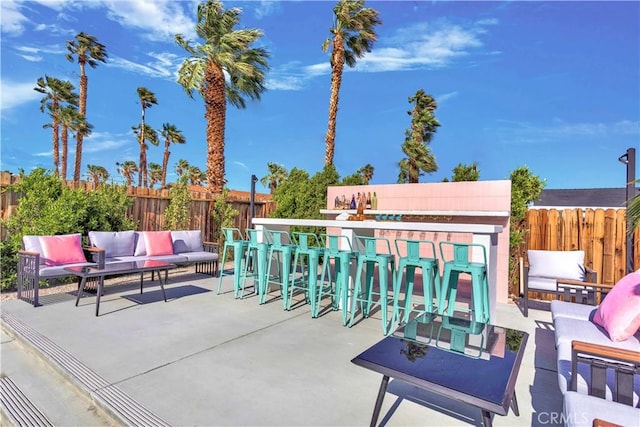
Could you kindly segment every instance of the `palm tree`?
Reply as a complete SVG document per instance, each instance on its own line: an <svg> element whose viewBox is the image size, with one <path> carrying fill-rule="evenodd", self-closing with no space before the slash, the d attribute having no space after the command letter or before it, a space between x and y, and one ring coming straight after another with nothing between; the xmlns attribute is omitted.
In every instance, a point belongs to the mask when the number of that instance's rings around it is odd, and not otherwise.
<svg viewBox="0 0 640 427"><path fill-rule="evenodd" d="M162 137L165 138L165 148L163 160L161 183L161 187L165 188L166 182L166 178L169 159L170 153L169 149L171 143L175 143L184 144L186 141L186 139L180 130L177 129L175 125L164 123L163 128L161 132Z"/></svg>
<svg viewBox="0 0 640 427"><path fill-rule="evenodd" d="M188 161L184 159L179 159L177 163L175 165L175 169L177 176L178 174L178 179L182 177L184 173L188 172L190 166L189 165Z"/></svg>
<svg viewBox="0 0 640 427"><path fill-rule="evenodd" d="M140 147L140 161L138 166L139 172L138 170L139 177L138 182L138 186L146 186L147 180L146 173L147 175L147 159L146 152L148 147L146 142L149 142L153 145L157 146L159 144L157 131L145 123L143 127L141 125L132 127ZM140 177L145 174L144 178Z"/></svg>
<svg viewBox="0 0 640 427"><path fill-rule="evenodd" d="M401 148L407 157L399 162L400 172L398 179L398 183L419 183L419 177L425 173L431 173L437 171L438 167L435 158L431 152L429 145L437 129L440 125L434 114L437 104L433 97L427 94L421 88L407 101L414 106L408 113L411 117L411 128L405 131L405 141Z"/></svg>
<svg viewBox="0 0 640 427"><path fill-rule="evenodd" d="M150 162L148 166L149 166L148 170L149 178L149 188L153 188L155 184L161 181L163 174L163 170L162 166L154 162Z"/></svg>
<svg viewBox="0 0 640 427"><path fill-rule="evenodd" d="M118 173L122 175L125 178L127 186L132 186L133 182L134 176L138 171L138 167L134 161L129 160L122 163L116 162L117 169Z"/></svg>
<svg viewBox="0 0 640 427"><path fill-rule="evenodd" d="M189 180L191 183L191 185L195 185L200 186L205 179L207 179L207 175L203 172L196 166L189 166L188 174Z"/></svg>
<svg viewBox="0 0 640 427"><path fill-rule="evenodd" d="M88 78L85 72L85 65L95 68L99 62L106 62L107 54L105 46L97 41L96 37L81 32L76 35L76 40L69 40L66 45L68 52L65 57L73 63L75 55L80 68L80 89L79 112L86 118L86 107L88 84ZM76 133L76 148L74 170L74 180L77 184L80 180L81 164L83 137L86 136L81 133Z"/></svg>
<svg viewBox="0 0 640 427"><path fill-rule="evenodd" d="M270 194L274 194L276 189L281 182L287 179L288 173L284 166L273 162L268 162L267 166L268 172L260 181L262 185L269 188Z"/></svg>
<svg viewBox="0 0 640 427"><path fill-rule="evenodd" d="M400 170L398 178L398 183L419 183L419 177L423 175L425 171L437 170L434 157L431 153L429 147L421 143L417 143L413 141L407 140L402 146L402 150L407 157L403 159L399 162L399 166Z"/></svg>
<svg viewBox="0 0 640 427"><path fill-rule="evenodd" d="M139 127L138 141L140 146L139 177L137 186L146 187L147 183L146 146L145 142L146 138L146 129L148 128L145 122L145 115L146 109L158 103L154 93L144 87L138 87L137 90L138 95L142 109L141 116L141 123ZM156 139L157 141L157 134Z"/></svg>
<svg viewBox="0 0 640 427"><path fill-rule="evenodd" d="M187 51L191 56L184 60L179 70L178 83L182 85L188 96L193 98L193 92L197 91L203 98L205 105L205 118L207 122L206 138L207 142L207 187L210 192L219 193L223 190L225 179L225 159L224 155L226 111L226 101L238 108L246 108L244 96L257 101L265 90L265 73L268 69L268 52L262 48L254 48L250 46L263 35L262 31L255 29L233 30L239 21L241 10L237 8L225 9L220 1L208 0L198 5L196 33L204 42L200 45L193 45L180 34L175 35L175 42Z"/></svg>
<svg viewBox="0 0 640 427"><path fill-rule="evenodd" d="M59 146L59 125L61 104L78 105L78 96L74 91L75 87L68 81L63 81L59 79L45 75L45 78L40 77L37 81L37 85L34 90L45 95L41 100L40 112L48 111L52 120L51 124L44 125L44 127L51 127L53 131L52 142L55 174L59 176L59 163L60 159Z"/></svg>
<svg viewBox="0 0 640 427"><path fill-rule="evenodd" d="M104 167L96 165L87 165L87 177L94 185L96 189L101 183L106 181L109 177L109 173Z"/></svg>
<svg viewBox="0 0 640 427"><path fill-rule="evenodd" d="M78 109L70 105L69 105L60 110L60 122L62 133L61 137L62 141L61 178L66 181L67 174L68 152L68 133L70 131L76 134L81 133L85 136L87 136L91 134L93 126L87 122L83 115L79 113Z"/></svg>
<svg viewBox="0 0 640 427"><path fill-rule="evenodd" d="M374 167L370 164L366 164L366 165L359 169L358 169L357 173L361 175L366 185L368 185L373 176L374 172Z"/></svg>
<svg viewBox="0 0 640 427"><path fill-rule="evenodd" d="M333 25L330 29L332 37L325 40L322 46L323 51L327 51L331 44L330 64L332 69L328 127L325 139L326 148L325 159L325 166L333 164L335 148L335 139L339 92L345 63L352 69L356 64L356 58L362 58L366 52L370 52L377 37L374 28L381 23L376 10L364 7L364 0L340 0L333 9L335 16Z"/></svg>

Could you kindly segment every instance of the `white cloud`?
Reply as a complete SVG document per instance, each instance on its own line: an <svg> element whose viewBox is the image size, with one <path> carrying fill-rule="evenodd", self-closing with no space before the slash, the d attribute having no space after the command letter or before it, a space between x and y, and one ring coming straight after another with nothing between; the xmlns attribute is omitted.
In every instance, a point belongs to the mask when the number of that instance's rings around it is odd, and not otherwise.
<svg viewBox="0 0 640 427"><path fill-rule="evenodd" d="M450 92L436 97L436 100L438 104L441 104L445 102L450 99L457 97L459 93L456 91L452 92Z"/></svg>
<svg viewBox="0 0 640 427"><path fill-rule="evenodd" d="M640 136L640 122L636 121L624 120L608 123L572 123L566 122L560 119L555 119L551 123L545 124L533 124L525 122L505 122L505 125L498 128L484 130L493 133L501 139L508 141L515 141L523 143L535 143L553 141L561 141L565 139L576 138L588 139L593 138L604 139L619 136L635 135Z"/></svg>
<svg viewBox="0 0 640 427"><path fill-rule="evenodd" d="M23 82L18 82L6 79L0 79L1 105L1 110L3 115L9 110L24 104L31 103L37 100L41 99L42 95L34 90L35 85L36 87L35 81Z"/></svg>
<svg viewBox="0 0 640 427"><path fill-rule="evenodd" d="M255 7L254 14L257 19L261 19L264 17L271 15L280 10L280 3L275 1L267 0L260 0L254 3L258 3L258 6Z"/></svg>
<svg viewBox="0 0 640 427"><path fill-rule="evenodd" d="M191 1L187 2L170 0L132 0L124 1L112 0L101 2L108 10L107 14L109 18L125 27L137 28L142 29L141 35L151 40L173 40L175 34L180 33L188 39L194 38L195 23L190 15L195 15L197 1Z"/></svg>
<svg viewBox="0 0 640 427"><path fill-rule="evenodd" d="M490 52L480 51L484 44L480 38L481 34L486 33L485 26L495 25L499 22L494 19L486 19L466 27L451 24L445 21L440 21L434 24L421 23L398 29L389 37L378 39L371 52L358 60L354 69L346 67L344 71L379 72L387 72L411 70L441 68L451 65L454 60L471 55L474 53L495 55L500 52ZM289 64L281 70L277 78L269 82L269 88L277 90L298 90L304 87L304 80L331 73L328 57L325 62L303 66L293 67Z"/></svg>
<svg viewBox="0 0 640 427"><path fill-rule="evenodd" d="M0 27L2 33L14 36L20 35L24 30L24 25L29 19L21 13L19 9L19 5L15 2L11 0L0 1Z"/></svg>
<svg viewBox="0 0 640 427"><path fill-rule="evenodd" d="M168 54L163 56L157 56L160 54L150 54L155 60L143 64L134 62L120 57L114 57L110 56L110 60L105 65L122 69L134 73L154 77L164 78L173 81L175 78L176 71L179 65L168 62L169 58L178 59L175 55Z"/></svg>

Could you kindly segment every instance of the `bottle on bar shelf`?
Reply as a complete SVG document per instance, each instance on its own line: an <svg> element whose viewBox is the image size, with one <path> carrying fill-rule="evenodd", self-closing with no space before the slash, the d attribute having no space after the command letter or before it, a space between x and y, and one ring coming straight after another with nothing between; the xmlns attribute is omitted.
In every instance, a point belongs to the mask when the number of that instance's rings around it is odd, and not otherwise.
<svg viewBox="0 0 640 427"><path fill-rule="evenodd" d="M358 201L357 210L356 219L360 221L364 220L364 207L363 198L361 197Z"/></svg>
<svg viewBox="0 0 640 427"><path fill-rule="evenodd" d="M356 209L356 203L355 194L352 194L352 198L349 207L351 209Z"/></svg>
<svg viewBox="0 0 640 427"><path fill-rule="evenodd" d="M377 196L375 191L374 190L371 202L371 209L373 210L377 210L378 208L378 201Z"/></svg>
<svg viewBox="0 0 640 427"><path fill-rule="evenodd" d="M334 202L334 209L339 209L340 205L340 200L339 196L336 195Z"/></svg>
<svg viewBox="0 0 640 427"><path fill-rule="evenodd" d="M371 192L369 192L368 191L365 205L365 209L372 209L372 203L371 196Z"/></svg>

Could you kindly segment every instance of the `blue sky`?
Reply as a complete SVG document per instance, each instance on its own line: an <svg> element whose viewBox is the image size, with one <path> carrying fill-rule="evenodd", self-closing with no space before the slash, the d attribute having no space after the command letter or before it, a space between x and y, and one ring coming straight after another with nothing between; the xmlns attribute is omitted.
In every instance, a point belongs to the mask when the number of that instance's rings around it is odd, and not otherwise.
<svg viewBox="0 0 640 427"><path fill-rule="evenodd" d="M435 115L442 124L430 145L440 170L421 178L421 182L440 182L458 163L478 163L482 180L508 179L511 170L524 165L547 182L546 188L582 188L623 187L627 169L617 160L630 146L640 150L640 2L547 2L369 1L366 5L379 11L382 21L373 50L344 74L340 96L334 165L342 177L351 174L369 162L375 169L372 184L396 183L404 132L410 125L408 98L421 88L439 102ZM188 143L171 147L169 182L175 180L173 165L182 158L204 170L206 154L204 107L201 98L190 99L174 80L186 53L174 43L174 34L181 33L193 41L197 1L143 0L83 1L2 1L1 97L1 169L15 172L41 166L52 169L51 130L42 128L49 118L39 111L41 95L33 90L37 79L45 74L73 82L78 87L79 65L65 60L66 42L82 31L97 37L110 54L107 63L87 71L89 82L87 117L95 130L84 142L82 174L89 163L103 166L121 183L115 163L139 158L139 149L131 128L141 122L136 87L143 86L155 93L159 103L147 111L146 122L157 129L170 122L183 131ZM303 169L312 175L323 168L330 84L329 56L320 49L332 25L334 1L228 2L225 7L242 7L241 26L263 29L264 35L259 44L270 52L267 90L259 102L249 102L245 110L228 107L226 133L226 170L229 189L249 190L251 173L263 178L268 161ZM150 147L148 157L150 162L162 163L162 147ZM258 191L268 191L258 183Z"/></svg>

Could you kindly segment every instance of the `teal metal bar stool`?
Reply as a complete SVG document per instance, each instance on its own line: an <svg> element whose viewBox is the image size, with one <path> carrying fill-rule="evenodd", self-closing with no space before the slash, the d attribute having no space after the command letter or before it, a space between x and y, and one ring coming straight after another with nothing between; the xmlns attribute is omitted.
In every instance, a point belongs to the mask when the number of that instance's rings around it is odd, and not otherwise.
<svg viewBox="0 0 640 427"><path fill-rule="evenodd" d="M326 247L324 254L323 264L321 277L317 292L317 301L315 313L312 313L312 317L317 317L319 314L323 297L327 295L331 297L331 309L338 310L342 304L342 316L343 326L346 326L348 321L348 299L350 268L351 261L356 255L352 249L351 244L347 236L330 234L322 234L321 239L325 241ZM334 271L331 271L331 262L333 259Z"/></svg>
<svg viewBox="0 0 640 427"><path fill-rule="evenodd" d="M290 310L293 302L293 296L296 289L302 290L305 294L305 301L311 304L311 310L312 316L316 309L316 294L319 260L324 251L324 247L322 246L318 237L315 233L303 232L292 232L291 235L294 243L293 270L289 290L287 306L287 310ZM297 277L298 267L301 273L300 277Z"/></svg>
<svg viewBox="0 0 640 427"><path fill-rule="evenodd" d="M269 248L269 230L259 230L249 228L245 230L246 236L248 242L245 255L244 270L242 276L241 294L240 298L244 298L244 292L247 285L247 279L252 278L253 280L252 286L259 300L262 292L265 287L267 264L267 256Z"/></svg>
<svg viewBox="0 0 640 427"><path fill-rule="evenodd" d="M224 239L220 272L220 277L217 292L217 294L220 294L222 284L222 280L224 276L234 275L234 297L238 299L240 290L240 281L242 273L242 262L248 242L244 238L242 232L237 228L222 228L222 232ZM234 268L232 273L225 272L224 268L227 256L231 249L233 250Z"/></svg>
<svg viewBox="0 0 640 427"><path fill-rule="evenodd" d="M391 273L393 292L395 294L396 285L395 256L391 253L389 240L381 237L367 237L354 235L353 247L357 253L357 264L353 292L351 296L351 317L349 327L353 325L357 305L360 303L360 310L365 318L369 316L372 305L379 304L381 309L383 335L387 335L389 331L388 312L389 295L388 282L389 273ZM379 292L374 291L374 276L376 264L378 268ZM362 271L366 268L364 289L362 285ZM374 304L372 299L373 295L377 295L380 299ZM378 250L378 243L383 249Z"/></svg>
<svg viewBox="0 0 640 427"><path fill-rule="evenodd" d="M437 309L441 286L438 261L434 242L426 240L421 240L399 238L395 239L396 254L399 258L396 279L396 285L394 299L394 321L400 319L399 297L400 289L404 283L404 292L405 296L402 323L407 323L411 313L415 311L419 315L426 313L432 313ZM416 268L421 268L424 310L417 310L413 308L413 294L415 282ZM434 305L434 288L435 290L436 303Z"/></svg>
<svg viewBox="0 0 640 427"><path fill-rule="evenodd" d="M288 232L284 231L270 231L271 239L267 259L267 271L265 279L265 286L261 294L260 303L262 304L266 302L266 297L269 292L270 285L277 285L281 290L281 295L284 309L287 309L288 298L287 298L290 281L290 273L293 250L292 240ZM275 265L278 270L276 274L272 274L272 267Z"/></svg>
<svg viewBox="0 0 640 427"><path fill-rule="evenodd" d="M471 303L468 311L473 321L490 324L489 295L486 260L486 250L484 245L469 243L439 242L440 252L443 263L443 270L442 289L439 300L438 311L442 315L446 310L448 316L452 316L456 309L456 298L460 273L468 273L471 277Z"/></svg>

